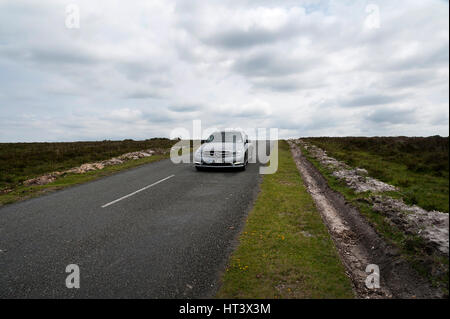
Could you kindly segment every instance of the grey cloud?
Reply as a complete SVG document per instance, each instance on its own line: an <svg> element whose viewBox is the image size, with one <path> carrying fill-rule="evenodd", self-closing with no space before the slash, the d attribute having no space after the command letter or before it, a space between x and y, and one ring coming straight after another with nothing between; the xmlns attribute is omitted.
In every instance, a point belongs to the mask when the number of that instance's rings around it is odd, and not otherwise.
<svg viewBox="0 0 450 319"><path fill-rule="evenodd" d="M178 120L167 112L166 111L162 111L160 112L148 112L144 113L144 116L146 120L150 123L158 124L161 123L166 123L166 124L170 123L174 123Z"/></svg>
<svg viewBox="0 0 450 319"><path fill-rule="evenodd" d="M291 93L302 90L314 89L323 87L325 85L323 81L316 79L312 77L302 75L300 79L297 77L288 77L290 76L282 77L257 77L250 80L254 88L259 89L267 90L275 92L286 93Z"/></svg>
<svg viewBox="0 0 450 319"><path fill-rule="evenodd" d="M415 123L417 120L414 109L408 110L397 109L387 108L381 108L383 109L378 109L364 117L369 121L380 124L387 124L385 123L394 124L402 124Z"/></svg>
<svg viewBox="0 0 450 319"><path fill-rule="evenodd" d="M131 93L125 95L125 98L134 99L144 99L157 98L161 98L161 95L156 92L150 91L146 91L142 90L140 91L135 91Z"/></svg>
<svg viewBox="0 0 450 319"><path fill-rule="evenodd" d="M202 40L204 43L224 48L235 49L248 48L256 45L267 44L280 41L284 41L297 35L298 35L298 29L294 26L288 26L276 31L259 28L251 28L248 30L233 30L221 31Z"/></svg>
<svg viewBox="0 0 450 319"><path fill-rule="evenodd" d="M446 113L444 112L434 115L431 121L431 124L434 125L444 126L444 125L448 126L449 124L449 118L448 109Z"/></svg>
<svg viewBox="0 0 450 319"><path fill-rule="evenodd" d="M400 100L404 96L396 96L377 94L371 95L362 95L353 97L340 101L340 106L345 107L359 107L376 105L380 105L392 103Z"/></svg>
<svg viewBox="0 0 450 319"><path fill-rule="evenodd" d="M182 113L190 112L194 112L199 110L202 109L202 106L197 104L179 104L177 105L172 105L167 108L172 111Z"/></svg>
<svg viewBox="0 0 450 319"><path fill-rule="evenodd" d="M265 16L261 16L259 21L250 24L233 22L228 24L225 19L217 20L217 24L212 26L210 30L205 30L203 23L205 19L204 14L200 9L198 4L182 5L179 9L184 8L180 16L179 24L190 34L195 38L207 45L220 50L245 50L260 46L267 47L278 45L283 45L292 41L293 42L302 38L320 42L322 39L330 41L330 32L335 32L343 26L335 21L329 20L325 23L318 23L323 17L323 13L320 9L325 9L325 1L321 3L313 0L313 1L292 2L284 1L282 5L277 1L246 1L246 9L254 12L260 9L285 9L284 11L286 20L280 20L280 25L268 27L264 24L266 18L269 22L270 17ZM239 10L235 10L235 7L242 6L243 1L235 1L222 1L226 6L222 9L232 16ZM297 9L295 12L291 9Z"/></svg>
<svg viewBox="0 0 450 319"><path fill-rule="evenodd" d="M291 82L287 81L255 81L257 82L252 82L254 86L259 88L266 89L273 91L282 92L292 92L297 91L300 87L298 84L292 81Z"/></svg>
<svg viewBox="0 0 450 319"><path fill-rule="evenodd" d="M228 123L232 123L234 122L233 126L236 126L236 122L243 119L245 120L266 118L267 114L264 110L256 109L242 109L235 111L231 112L225 109L221 109L223 110L218 110L214 111L217 116L220 116L213 123L219 124L223 124L225 117Z"/></svg>
<svg viewBox="0 0 450 319"><path fill-rule="evenodd" d="M137 124L139 122L151 124L154 123L168 123L173 122L177 119L167 111L162 109L158 111L148 110L134 109L125 108L121 109L113 110L107 114L93 115L98 119L106 121L110 123L133 123Z"/></svg>
<svg viewBox="0 0 450 319"><path fill-rule="evenodd" d="M75 130L84 129L86 126L80 123L80 124L75 123L71 122L64 122L59 124L61 125L61 126L70 130Z"/></svg>
<svg viewBox="0 0 450 319"><path fill-rule="evenodd" d="M241 118L259 118L264 117L267 115L264 111L260 110L242 110L231 115L232 117ZM226 113L223 114L226 115Z"/></svg>
<svg viewBox="0 0 450 319"><path fill-rule="evenodd" d="M417 69L421 69L433 67L438 66L443 66L448 65L449 59L449 45L450 44L446 43L439 46L435 49L430 49L426 47L417 54L407 58L388 61L386 64L386 68L392 70L406 70L414 68Z"/></svg>
<svg viewBox="0 0 450 319"><path fill-rule="evenodd" d="M98 63L100 60L95 56L79 50L78 48L67 49L69 50L63 49L52 50L46 49L37 49L31 52L31 58L37 63L65 64L89 64Z"/></svg>
<svg viewBox="0 0 450 319"><path fill-rule="evenodd" d="M274 126L304 135L343 135L366 133L383 135L400 134L448 134L448 1L375 1L380 5L382 22L380 30L366 30L363 25L366 16L365 3L321 0L258 0L186 1L155 0L143 5L121 3L110 7L97 2L81 0L81 30L67 30L64 25L64 4L53 1L0 0L0 141L58 140L150 137L167 134L172 127L190 127L194 116L207 122L246 127ZM32 118L19 118L20 114L32 114ZM115 116L108 117L116 109Z"/></svg>
<svg viewBox="0 0 450 319"><path fill-rule="evenodd" d="M238 73L247 76L253 76L257 77L260 76L264 77L281 76L285 76L306 71L311 69L320 62L318 59L310 57L306 58L291 58L283 54L271 52L261 52L263 53L252 54L246 57L242 57L238 58L233 67L233 70Z"/></svg>
<svg viewBox="0 0 450 319"><path fill-rule="evenodd" d="M100 62L100 59L94 55L84 50L74 46L58 47L32 47L17 45L13 46L8 46L0 47L0 57L5 57L11 60L15 60L20 59L38 65L44 64L51 65L59 65L64 64L71 65L87 65Z"/></svg>
<svg viewBox="0 0 450 319"><path fill-rule="evenodd" d="M397 72L390 72L384 75L383 85L388 88L405 88L412 87L430 83L428 82L433 82L438 79L438 73L434 70L415 70L409 71L399 73Z"/></svg>
<svg viewBox="0 0 450 319"><path fill-rule="evenodd" d="M124 74L128 79L135 81L140 81L149 77L155 74L164 74L164 72L167 72L167 67L163 65L159 64L152 63L151 61L144 61L131 60L127 61L124 61L116 63L115 67L119 72Z"/></svg>

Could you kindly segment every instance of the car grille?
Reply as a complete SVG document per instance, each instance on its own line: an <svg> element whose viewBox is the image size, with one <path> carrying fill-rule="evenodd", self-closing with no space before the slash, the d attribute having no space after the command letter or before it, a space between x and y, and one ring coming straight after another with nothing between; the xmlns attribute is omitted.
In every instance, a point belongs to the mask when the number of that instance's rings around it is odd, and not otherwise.
<svg viewBox="0 0 450 319"><path fill-rule="evenodd" d="M209 157L222 158L226 157L231 156L232 153L229 151L220 151L214 150L216 151L205 151L203 152L203 156Z"/></svg>

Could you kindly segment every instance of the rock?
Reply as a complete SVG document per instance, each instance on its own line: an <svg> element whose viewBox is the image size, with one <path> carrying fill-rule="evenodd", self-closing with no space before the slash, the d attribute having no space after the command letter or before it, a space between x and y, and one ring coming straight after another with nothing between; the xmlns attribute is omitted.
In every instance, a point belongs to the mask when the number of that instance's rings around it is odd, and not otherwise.
<svg viewBox="0 0 450 319"><path fill-rule="evenodd" d="M357 193L365 192L369 191L375 194L368 201L372 206L373 210L385 216L387 222L397 227L407 234L419 235L427 243L428 247L448 256L449 252L449 214L436 211L427 211L415 205L409 206L399 199L395 199L388 196L375 195L385 192L398 190L397 188L391 185L368 176L367 170L360 168L351 168L346 164L328 156L325 151L314 145L309 144L299 139L296 143L307 149L309 154L323 166L331 170L333 176L342 180Z"/></svg>
<svg viewBox="0 0 450 319"><path fill-rule="evenodd" d="M117 158L111 158L111 159L100 162L105 166L116 165L124 163L122 162L124 161Z"/></svg>
<svg viewBox="0 0 450 319"><path fill-rule="evenodd" d="M373 178L363 175L366 170L360 169L343 169L332 172L332 175L340 179L344 180L349 187L355 190L356 193L366 192L369 191L374 192L378 192L395 191L396 187L393 186Z"/></svg>
<svg viewBox="0 0 450 319"><path fill-rule="evenodd" d="M427 211L415 205L411 206L405 204L402 200L396 199L386 196L375 196L373 208L374 210L387 216L395 225L408 234L415 234L421 237L430 245L445 255L449 255L449 215L445 213L436 211Z"/></svg>
<svg viewBox="0 0 450 319"><path fill-rule="evenodd" d="M71 169L65 172L72 173L78 173L80 174L85 173L89 171L93 171L97 170L102 169L104 168L104 164L100 163L85 163L78 167Z"/></svg>
<svg viewBox="0 0 450 319"><path fill-rule="evenodd" d="M366 176L368 175L368 171L366 169L360 168L356 168L355 170L358 175L362 176Z"/></svg>
<svg viewBox="0 0 450 319"><path fill-rule="evenodd" d="M23 184L28 186L37 185L44 185L53 182L56 178L56 176L49 175L45 175L43 176L42 176L24 181Z"/></svg>
<svg viewBox="0 0 450 319"><path fill-rule="evenodd" d="M12 191L13 190L9 188L5 188L5 189L0 190L0 194L6 194Z"/></svg>
<svg viewBox="0 0 450 319"><path fill-rule="evenodd" d="M119 156L119 159L124 160L135 160L141 158L152 156L152 154L155 152L151 150L147 150L145 151L133 152L122 154L123 155Z"/></svg>
<svg viewBox="0 0 450 319"><path fill-rule="evenodd" d="M320 148L314 145L310 145L300 139L297 143L307 148L309 153L314 159L318 160L321 165L333 171L332 175L339 179L344 180L347 185L358 193L370 191L376 193L390 191L395 191L396 187L393 186L368 176L368 171L363 168L352 168L348 165L333 158L328 156L326 152Z"/></svg>
<svg viewBox="0 0 450 319"><path fill-rule="evenodd" d="M156 151L149 149L148 150L126 153L121 155L117 158L113 158L99 162L81 164L79 167L75 167L62 172L57 171L38 177L27 180L22 183L27 186L34 185L44 185L53 182L58 177L64 174L71 173L82 174L90 171L101 170L106 166L115 165L121 164L128 160L133 160L141 158L148 157L152 156ZM0 193L8 192L8 190L2 190Z"/></svg>
<svg viewBox="0 0 450 319"><path fill-rule="evenodd" d="M52 182L56 180L56 178L64 174L64 172L55 171L55 172L50 173L42 176L30 179L23 182L23 184L28 186L35 185L44 185Z"/></svg>

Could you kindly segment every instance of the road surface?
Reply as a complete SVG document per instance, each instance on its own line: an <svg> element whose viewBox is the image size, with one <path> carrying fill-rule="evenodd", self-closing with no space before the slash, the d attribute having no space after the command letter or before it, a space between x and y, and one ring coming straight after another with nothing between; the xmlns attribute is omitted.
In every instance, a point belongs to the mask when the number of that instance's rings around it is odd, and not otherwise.
<svg viewBox="0 0 450 319"><path fill-rule="evenodd" d="M99 180L0 208L0 298L197 298L213 296L217 289L220 273L224 270L237 235L256 194L260 176L258 172L259 164L249 164L247 171L196 171L192 164L174 164L169 160L163 160L116 174ZM67 289L66 284L66 267L71 263L80 267L80 288Z"/></svg>

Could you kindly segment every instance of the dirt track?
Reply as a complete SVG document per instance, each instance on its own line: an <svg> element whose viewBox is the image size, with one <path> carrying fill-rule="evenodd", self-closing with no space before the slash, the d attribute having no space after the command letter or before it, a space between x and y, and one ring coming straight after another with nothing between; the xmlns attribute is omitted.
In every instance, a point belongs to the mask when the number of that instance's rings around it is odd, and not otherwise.
<svg viewBox="0 0 450 319"><path fill-rule="evenodd" d="M299 147L293 143L289 142L294 159L309 192L312 196L333 239L348 274L352 281L356 295L360 298L442 298L441 292L431 287L429 283L421 277L401 258L397 249L389 245L379 236L368 222L357 209L347 203L343 196L330 188L325 179L311 163L303 156ZM365 271L368 264L374 264L380 267L380 289L368 289L364 283L368 275Z"/></svg>

